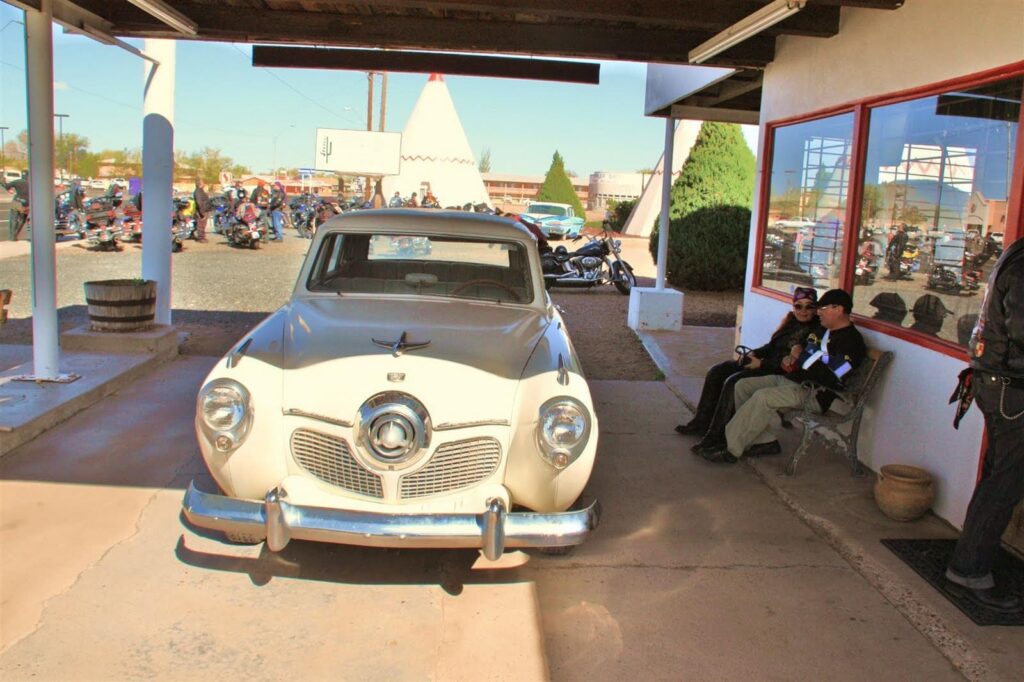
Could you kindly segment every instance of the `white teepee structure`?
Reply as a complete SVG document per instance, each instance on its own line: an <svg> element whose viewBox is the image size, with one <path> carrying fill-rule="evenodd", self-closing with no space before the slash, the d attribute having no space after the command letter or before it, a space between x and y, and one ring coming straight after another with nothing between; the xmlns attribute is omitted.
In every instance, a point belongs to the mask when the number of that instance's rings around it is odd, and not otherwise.
<svg viewBox="0 0 1024 682"><path fill-rule="evenodd" d="M428 188L443 206L461 206L467 203L491 203L476 162L442 75L434 72L429 78L407 122L402 135L400 175L384 177L382 185L385 198L390 199L396 191L404 198L416 191L420 202Z"/></svg>
<svg viewBox="0 0 1024 682"><path fill-rule="evenodd" d="M655 222L661 211L664 165L664 154L662 154L654 173L625 224L622 232L632 236L647 237L651 234ZM702 122L693 120L681 120L676 127L673 140L672 179L677 179L683 165L687 159L699 133Z"/></svg>

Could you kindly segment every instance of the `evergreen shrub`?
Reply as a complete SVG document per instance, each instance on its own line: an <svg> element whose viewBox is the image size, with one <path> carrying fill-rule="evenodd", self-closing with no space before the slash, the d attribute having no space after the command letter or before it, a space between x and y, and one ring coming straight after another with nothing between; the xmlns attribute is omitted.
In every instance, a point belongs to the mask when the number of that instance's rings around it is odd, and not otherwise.
<svg viewBox="0 0 1024 682"><path fill-rule="evenodd" d="M705 121L691 152L671 190L667 280L674 286L696 290L722 290L742 288L745 272L754 177L754 157L743 138L738 125ZM656 220L649 246L652 256L657 259L659 224Z"/></svg>
<svg viewBox="0 0 1024 682"><path fill-rule="evenodd" d="M556 149L553 156L551 165L548 170L543 184L537 194L536 201L567 204L573 206L576 217L587 218L583 205L573 188L570 178L565 171L564 160Z"/></svg>
<svg viewBox="0 0 1024 682"><path fill-rule="evenodd" d="M607 207L610 227L613 231L620 232L624 226L637 202L636 198L621 201L609 200Z"/></svg>

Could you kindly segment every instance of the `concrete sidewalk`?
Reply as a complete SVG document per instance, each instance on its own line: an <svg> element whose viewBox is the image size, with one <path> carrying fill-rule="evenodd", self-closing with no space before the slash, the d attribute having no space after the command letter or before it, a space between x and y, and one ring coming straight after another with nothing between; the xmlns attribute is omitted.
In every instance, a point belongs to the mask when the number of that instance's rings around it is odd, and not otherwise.
<svg viewBox="0 0 1024 682"><path fill-rule="evenodd" d="M394 551L294 542L282 553L226 544L217 534L197 532L179 519L180 498L189 479L208 480L191 431L195 392L215 358L180 357L157 367L0 459L0 545L4 546L0 678L195 678L244 674L254 678L351 679L598 679L1019 679L1024 666L1024 628L977 627L878 543L882 537L953 537L956 532L933 516L907 525L887 520L873 505L871 477L853 478L839 455L812 451L793 478L780 476L784 458L767 458L730 467L714 466L688 453L692 441L671 431L697 399L706 367L730 355L732 329L686 327L679 332L643 333L642 340L666 375L665 382L592 381L601 434L597 465L589 488L606 510L596 535L567 558L515 552L493 565L466 551ZM781 433L787 452L799 433Z"/></svg>
<svg viewBox="0 0 1024 682"><path fill-rule="evenodd" d="M795 476L784 475L787 456L745 459L737 466L753 473L782 503L854 569L883 598L910 623L968 679L1019 680L1024 669L1024 628L978 627L879 542L884 538L955 538L959 534L948 523L930 514L915 522L903 523L886 518L878 509L873 498L874 474L854 478L843 456L824 450L820 443L802 460ZM666 384L690 410L672 424L687 419L699 400L704 372L711 365L730 357L735 343L734 329L685 327L679 332L640 332L641 340L666 376ZM800 426L789 430L777 430L784 454L794 452L800 436ZM680 456L694 458L688 451L695 438L678 437Z"/></svg>

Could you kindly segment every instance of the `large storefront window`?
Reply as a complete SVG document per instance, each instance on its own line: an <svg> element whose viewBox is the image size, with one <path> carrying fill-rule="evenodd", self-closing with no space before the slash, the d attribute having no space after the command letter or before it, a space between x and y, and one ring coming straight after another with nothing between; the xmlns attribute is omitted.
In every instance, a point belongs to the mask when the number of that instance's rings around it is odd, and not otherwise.
<svg viewBox="0 0 1024 682"><path fill-rule="evenodd" d="M967 342L980 305L979 296L1003 244L1024 78L1019 77L870 110L863 193L854 278L854 312L963 345Z"/></svg>
<svg viewBox="0 0 1024 682"><path fill-rule="evenodd" d="M781 127L774 129L767 219L761 266L761 285L787 293L797 286L813 286L823 290L840 286L854 120L852 112Z"/></svg>

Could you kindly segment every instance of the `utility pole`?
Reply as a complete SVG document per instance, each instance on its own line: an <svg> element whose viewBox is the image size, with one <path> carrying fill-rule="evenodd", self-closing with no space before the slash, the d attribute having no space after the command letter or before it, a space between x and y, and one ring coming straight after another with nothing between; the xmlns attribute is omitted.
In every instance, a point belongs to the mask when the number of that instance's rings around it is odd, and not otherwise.
<svg viewBox="0 0 1024 682"><path fill-rule="evenodd" d="M386 71L381 74L382 80L380 108L379 125L379 131L383 132L385 128L386 110L386 99L387 95L388 75Z"/></svg>
<svg viewBox="0 0 1024 682"><path fill-rule="evenodd" d="M54 114L54 117L58 119L58 125L59 129L58 136L58 146L62 148L62 129L63 119L70 116L66 114ZM60 183L63 184L63 175L67 162L67 153L64 149L64 159L59 170Z"/></svg>
<svg viewBox="0 0 1024 682"><path fill-rule="evenodd" d="M6 126L0 126L0 170L6 171L5 146L4 136L4 132L10 128Z"/></svg>
<svg viewBox="0 0 1024 682"><path fill-rule="evenodd" d="M368 85L367 116L367 131L373 131L373 110L374 88L374 81L376 73L372 71L367 71ZM364 181L365 185L363 194L364 201L369 200L372 195L371 184L371 176L365 176Z"/></svg>

